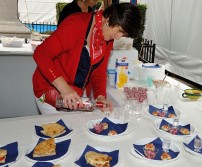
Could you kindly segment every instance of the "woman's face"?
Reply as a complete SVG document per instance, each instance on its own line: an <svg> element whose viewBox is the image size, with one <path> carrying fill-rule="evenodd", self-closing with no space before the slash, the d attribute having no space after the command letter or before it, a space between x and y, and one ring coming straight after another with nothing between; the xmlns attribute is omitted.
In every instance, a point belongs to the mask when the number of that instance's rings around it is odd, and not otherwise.
<svg viewBox="0 0 202 167"><path fill-rule="evenodd" d="M120 27L122 26L117 26L111 27L113 26L108 26L108 22L106 21L104 21L103 24L102 30L105 41L109 41L114 39L118 40L116 39L119 39L124 36L124 32L122 28Z"/></svg>

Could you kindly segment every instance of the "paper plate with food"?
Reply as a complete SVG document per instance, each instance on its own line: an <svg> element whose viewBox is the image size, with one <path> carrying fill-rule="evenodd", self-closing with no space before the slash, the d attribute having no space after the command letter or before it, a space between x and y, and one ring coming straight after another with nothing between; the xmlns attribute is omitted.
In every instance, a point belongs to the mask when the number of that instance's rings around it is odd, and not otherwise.
<svg viewBox="0 0 202 167"><path fill-rule="evenodd" d="M79 167L90 167L95 166L117 167L121 162L119 156L119 150L114 150L106 148L100 147L96 147L94 148L88 145L87 145L83 152L79 155L79 157L75 162L76 166Z"/></svg>
<svg viewBox="0 0 202 167"><path fill-rule="evenodd" d="M140 140L135 142L132 147L130 153L137 158L139 158L146 161L147 162L160 165L163 164L169 163L178 159L180 155L180 150L177 144L176 144L172 142L171 141L169 149L166 152L163 148L163 143L161 139L159 138L144 138Z"/></svg>
<svg viewBox="0 0 202 167"><path fill-rule="evenodd" d="M19 151L18 147L18 143L17 142L13 142L13 143L8 144L4 146L0 146L0 167L5 167L14 163L20 158L21 154Z"/></svg>
<svg viewBox="0 0 202 167"><path fill-rule="evenodd" d="M70 147L71 139L68 140L55 142L55 139L53 138L47 139L40 138L37 143L34 143L28 147L25 154L25 158L29 161L34 162L39 162L37 161L44 162L54 162L58 161L62 159L68 155L70 151Z"/></svg>
<svg viewBox="0 0 202 167"><path fill-rule="evenodd" d="M114 139L118 137L120 137L127 134L131 132L130 123L124 122L120 120L108 118L103 118L105 119L93 120L89 121L86 125L87 131L94 136L101 138L108 139Z"/></svg>
<svg viewBox="0 0 202 167"><path fill-rule="evenodd" d="M36 137L41 138L46 138L44 139L51 138L55 138L56 140L60 140L65 138L72 134L73 130L71 127L71 126L65 124L62 119L58 120L60 121L54 122L43 124L40 126L35 126L35 132Z"/></svg>
<svg viewBox="0 0 202 167"><path fill-rule="evenodd" d="M177 125L176 126L175 119L171 120L172 119L158 119L153 122L156 129L160 132L167 135L178 138L185 138L193 135L197 133L196 129L190 124L185 122L183 122L179 120L178 121Z"/></svg>
<svg viewBox="0 0 202 167"><path fill-rule="evenodd" d="M190 153L197 156L202 156L202 138L198 135L196 135L185 139L183 143L185 150Z"/></svg>
<svg viewBox="0 0 202 167"><path fill-rule="evenodd" d="M167 110L166 111L161 107L163 106L158 105L160 106L154 105L148 105L150 106L143 111L150 117L154 119L165 118L170 119L179 118L181 116L181 112L177 109L172 106L169 106Z"/></svg>

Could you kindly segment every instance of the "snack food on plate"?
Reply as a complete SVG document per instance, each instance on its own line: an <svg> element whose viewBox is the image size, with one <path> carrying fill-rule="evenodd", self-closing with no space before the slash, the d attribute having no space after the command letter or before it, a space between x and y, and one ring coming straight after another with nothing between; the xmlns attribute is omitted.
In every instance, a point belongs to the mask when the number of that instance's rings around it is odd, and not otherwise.
<svg viewBox="0 0 202 167"><path fill-rule="evenodd" d="M170 126L168 125L164 125L160 128L165 131L166 131L166 132L170 130Z"/></svg>
<svg viewBox="0 0 202 167"><path fill-rule="evenodd" d="M190 133L190 131L186 128L182 128L181 127L180 132L185 135L189 135Z"/></svg>
<svg viewBox="0 0 202 167"><path fill-rule="evenodd" d="M162 86L171 86L169 82L164 80L153 80L153 84L157 87Z"/></svg>
<svg viewBox="0 0 202 167"><path fill-rule="evenodd" d="M151 113L153 114L151 115L158 116L159 111L155 111Z"/></svg>
<svg viewBox="0 0 202 167"><path fill-rule="evenodd" d="M7 152L7 150L5 149L0 149L0 164L3 163L5 163Z"/></svg>
<svg viewBox="0 0 202 167"><path fill-rule="evenodd" d="M171 127L169 130L169 131L171 134L176 135L178 131L178 128L176 127Z"/></svg>
<svg viewBox="0 0 202 167"><path fill-rule="evenodd" d="M93 128L95 132L95 133L99 134L104 130L108 129L108 124L106 123L97 123L97 124L93 126Z"/></svg>
<svg viewBox="0 0 202 167"><path fill-rule="evenodd" d="M174 114L170 113L168 116L168 118L175 118L177 116Z"/></svg>
<svg viewBox="0 0 202 167"><path fill-rule="evenodd" d="M102 126L104 130L108 129L108 124L106 123L102 123Z"/></svg>
<svg viewBox="0 0 202 167"><path fill-rule="evenodd" d="M55 142L53 138L50 138L50 139L42 141L43 142L38 143L34 149L33 153L33 157L42 157L56 155L56 146Z"/></svg>
<svg viewBox="0 0 202 167"><path fill-rule="evenodd" d="M149 159L154 159L156 155L157 150L155 150L155 147L153 143L149 143L147 144L146 144L144 148L143 147L144 151L145 157Z"/></svg>
<svg viewBox="0 0 202 167"><path fill-rule="evenodd" d="M116 135L117 135L117 132L114 130L110 130L108 134L109 136Z"/></svg>
<svg viewBox="0 0 202 167"><path fill-rule="evenodd" d="M110 167L110 162L112 159L113 158L107 155L108 154L97 153L93 151L88 151L87 153L86 151L85 158L86 162L91 165L95 167Z"/></svg>
<svg viewBox="0 0 202 167"><path fill-rule="evenodd" d="M48 123L50 124L46 124L42 125L43 130L40 132L47 136L49 136L53 138L59 136L64 133L66 132L65 127L57 123Z"/></svg>
<svg viewBox="0 0 202 167"><path fill-rule="evenodd" d="M162 152L161 159L164 160L171 160L173 158L168 154L170 153L165 152L163 154Z"/></svg>
<svg viewBox="0 0 202 167"><path fill-rule="evenodd" d="M155 147L153 143L149 143L145 145L145 148L146 150L150 150L154 151L155 149Z"/></svg>
<svg viewBox="0 0 202 167"><path fill-rule="evenodd" d="M152 114L152 115L161 117L165 117L166 116L166 112L160 111L156 110L158 111L154 111Z"/></svg>

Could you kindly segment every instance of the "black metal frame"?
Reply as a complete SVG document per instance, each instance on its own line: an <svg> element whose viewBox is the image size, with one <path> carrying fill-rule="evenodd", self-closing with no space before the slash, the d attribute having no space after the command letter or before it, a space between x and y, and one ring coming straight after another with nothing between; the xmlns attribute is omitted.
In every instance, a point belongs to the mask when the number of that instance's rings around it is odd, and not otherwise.
<svg viewBox="0 0 202 167"><path fill-rule="evenodd" d="M133 46L138 49L136 50L139 50L139 60L143 62L144 63L154 63L155 53L156 44L154 44L152 40L150 40L144 39L144 42L139 46Z"/></svg>

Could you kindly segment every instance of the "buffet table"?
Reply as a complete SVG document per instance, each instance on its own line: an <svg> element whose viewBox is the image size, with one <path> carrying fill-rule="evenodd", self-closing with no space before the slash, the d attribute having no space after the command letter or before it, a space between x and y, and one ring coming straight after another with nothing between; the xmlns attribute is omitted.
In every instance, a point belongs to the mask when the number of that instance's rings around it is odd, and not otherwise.
<svg viewBox="0 0 202 167"><path fill-rule="evenodd" d="M132 131L130 133L120 137L108 140L101 138L99 138L89 133L86 128L86 123L91 120L95 120L104 118L104 114L97 110L91 112L74 112L62 113L50 115L42 115L22 117L17 118L1 119L0 122L0 130L1 138L0 145L5 145L17 141L19 145L19 151L21 152L21 156L19 160L15 162L12 166L17 167L28 166L32 167L33 163L26 160L24 155L26 150L29 145L38 140L35 134L35 125L40 125L51 122L55 122L61 119L66 123L72 127L73 133L69 135L67 139L71 139L70 149L70 153L63 159L54 164L61 164L62 167L68 166L69 167L74 167L75 165L74 161L78 158L88 144L93 147L105 147L116 150L118 149L120 154L120 167L133 167L131 166L140 167L146 167L157 166L135 157L130 153L130 149L131 149L134 142L143 138L154 137L158 137L159 135L153 124L152 119L147 116L143 111L142 116L140 120L138 121L132 118L129 121L130 126L132 127ZM202 122L201 120L202 116L201 101L189 101L181 99L174 105L179 109L181 113L181 117L184 121L188 122L192 125L197 129L200 136L202 136ZM202 157L198 157L189 153L184 150L183 143L182 145L183 140L174 140L175 144L176 142L180 148L180 155L179 159L162 166L176 167L180 166L187 167L194 166L199 167L202 163ZM108 92L113 99L118 103L119 99L116 98L123 93L122 90L116 90L109 87ZM116 113L111 115L111 118L115 117ZM116 112L116 107L114 111Z"/></svg>

